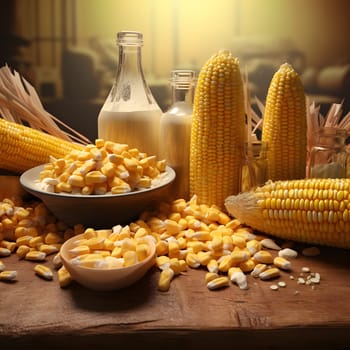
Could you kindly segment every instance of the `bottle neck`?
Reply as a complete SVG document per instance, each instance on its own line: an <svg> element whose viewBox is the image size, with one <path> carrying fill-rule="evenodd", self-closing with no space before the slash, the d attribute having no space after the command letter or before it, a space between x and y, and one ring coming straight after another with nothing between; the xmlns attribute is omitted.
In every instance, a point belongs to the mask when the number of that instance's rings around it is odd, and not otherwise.
<svg viewBox="0 0 350 350"><path fill-rule="evenodd" d="M194 91L194 86L191 84L184 85L184 84L179 85L179 84L174 83L171 87L172 93L171 92L172 98L172 104L174 104L178 102L183 102L190 105L193 105Z"/></svg>
<svg viewBox="0 0 350 350"><path fill-rule="evenodd" d="M119 56L116 76L117 80L122 78L120 76L126 76L130 78L139 79L144 77L143 72L141 60L141 46L127 46L119 45Z"/></svg>

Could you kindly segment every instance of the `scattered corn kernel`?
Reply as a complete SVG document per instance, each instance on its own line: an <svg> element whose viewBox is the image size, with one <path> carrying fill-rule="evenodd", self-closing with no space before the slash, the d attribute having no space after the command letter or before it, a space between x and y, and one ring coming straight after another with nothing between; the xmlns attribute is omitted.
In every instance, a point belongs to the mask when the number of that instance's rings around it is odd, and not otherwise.
<svg viewBox="0 0 350 350"><path fill-rule="evenodd" d="M0 247L0 257L6 257L11 255L11 250L10 250L7 248Z"/></svg>
<svg viewBox="0 0 350 350"><path fill-rule="evenodd" d="M61 257L60 253L58 253L53 257L52 261L54 268L57 269L61 268L63 264L62 263Z"/></svg>
<svg viewBox="0 0 350 350"><path fill-rule="evenodd" d="M46 266L41 264L36 264L34 268L35 273L40 277L47 280L52 280L53 278L53 274L50 268Z"/></svg>
<svg viewBox="0 0 350 350"><path fill-rule="evenodd" d="M4 271L5 269L5 265L1 260L0 262L0 272Z"/></svg>
<svg viewBox="0 0 350 350"><path fill-rule="evenodd" d="M251 275L256 278L259 277L260 273L266 270L268 265L264 264L258 263L260 264L256 264L254 268L251 272Z"/></svg>
<svg viewBox="0 0 350 350"><path fill-rule="evenodd" d="M46 255L48 255L56 253L59 251L58 247L52 244L43 244L39 246L39 251L46 253Z"/></svg>
<svg viewBox="0 0 350 350"><path fill-rule="evenodd" d="M285 258L296 258L298 256L298 252L290 248L284 248L278 252L278 256Z"/></svg>
<svg viewBox="0 0 350 350"><path fill-rule="evenodd" d="M216 273L212 272L207 272L205 275L205 283L207 284L211 281L219 277L220 276Z"/></svg>
<svg viewBox="0 0 350 350"><path fill-rule="evenodd" d="M46 254L43 252L32 250L34 251L30 251L25 255L25 259L27 260L36 261L44 261L46 258Z"/></svg>
<svg viewBox="0 0 350 350"><path fill-rule="evenodd" d="M281 247L278 245L277 245L275 241L269 238L265 238L261 240L261 243L263 247L270 249L277 250L281 250Z"/></svg>
<svg viewBox="0 0 350 350"><path fill-rule="evenodd" d="M72 282L72 278L70 274L63 265L57 272L59 284L61 288L65 288L66 287Z"/></svg>
<svg viewBox="0 0 350 350"><path fill-rule="evenodd" d="M171 281L173 278L175 274L173 270L169 268L168 269L162 270L159 277L158 286L158 290L164 292L169 290Z"/></svg>
<svg viewBox="0 0 350 350"><path fill-rule="evenodd" d="M288 260L282 257L279 256L274 258L273 263L275 266L283 270L287 270L287 271L291 270L291 262Z"/></svg>
<svg viewBox="0 0 350 350"><path fill-rule="evenodd" d="M259 274L259 278L262 280L269 280L280 276L280 270L277 268L269 268Z"/></svg>
<svg viewBox="0 0 350 350"><path fill-rule="evenodd" d="M17 278L17 271L13 271L5 270L1 272L0 273L0 281L10 281L8 282L15 281Z"/></svg>
<svg viewBox="0 0 350 350"><path fill-rule="evenodd" d="M18 247L16 251L17 256L21 259L24 259L26 255L30 250L31 252L31 248L28 246L26 245L22 245Z"/></svg>
<svg viewBox="0 0 350 350"><path fill-rule="evenodd" d="M233 267L229 270L228 274L231 281L232 282L236 284L239 288L243 290L248 288L247 278L243 271L239 268Z"/></svg>
<svg viewBox="0 0 350 350"><path fill-rule="evenodd" d="M273 263L273 257L270 252L263 250L260 251L254 254L254 258L258 263L269 264Z"/></svg>
<svg viewBox="0 0 350 350"><path fill-rule="evenodd" d="M207 288L211 290L215 290L227 287L229 284L229 278L225 276L221 276L223 277L218 277L212 280L207 283Z"/></svg>

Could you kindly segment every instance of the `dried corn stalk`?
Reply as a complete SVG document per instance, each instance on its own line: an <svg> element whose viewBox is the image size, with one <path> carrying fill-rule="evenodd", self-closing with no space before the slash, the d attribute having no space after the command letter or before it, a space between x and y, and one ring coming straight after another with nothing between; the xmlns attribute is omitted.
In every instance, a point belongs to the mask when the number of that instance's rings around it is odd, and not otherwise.
<svg viewBox="0 0 350 350"><path fill-rule="evenodd" d="M24 124L52 135L68 141L73 141L84 144L91 143L90 140L67 125L46 111L43 106L38 95L33 86L16 71L12 72L6 64L0 70L0 116L6 120L20 124ZM67 131L62 130L59 126L63 126Z"/></svg>

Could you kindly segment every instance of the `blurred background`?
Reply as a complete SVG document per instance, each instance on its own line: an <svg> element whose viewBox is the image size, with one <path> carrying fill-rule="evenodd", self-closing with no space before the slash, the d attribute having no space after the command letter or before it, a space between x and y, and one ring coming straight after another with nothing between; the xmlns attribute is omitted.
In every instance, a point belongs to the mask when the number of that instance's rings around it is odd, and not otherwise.
<svg viewBox="0 0 350 350"><path fill-rule="evenodd" d="M206 60L220 48L229 48L240 60L242 71L248 70L252 94L264 101L269 83L274 73L282 63L289 61L301 76L307 93L326 110L330 103L344 101L344 110L349 112L350 106L350 1L345 0L117 0L0 0L0 65L7 64L20 73L35 86L46 109L51 113L93 140L97 135L97 115L113 83L117 62L116 32L124 30L142 31L144 38L142 62L146 78L160 107L165 111L170 102L168 80L171 70L181 68L199 70Z"/></svg>

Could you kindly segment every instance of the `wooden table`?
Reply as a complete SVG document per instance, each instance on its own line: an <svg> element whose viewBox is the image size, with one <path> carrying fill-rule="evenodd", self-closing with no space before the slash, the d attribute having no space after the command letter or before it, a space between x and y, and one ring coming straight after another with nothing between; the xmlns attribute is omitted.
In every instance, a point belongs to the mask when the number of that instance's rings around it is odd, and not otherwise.
<svg viewBox="0 0 350 350"><path fill-rule="evenodd" d="M240 290L235 284L218 291L209 291L204 284L204 270L191 270L173 280L170 290L166 293L157 291L158 270L154 268L141 280L129 288L112 292L96 292L88 290L74 283L64 290L59 287L56 274L53 281L45 281L34 275L32 262L18 260L16 255L2 259L8 269L18 270L18 281L14 283L0 283L0 349L137 349L288 349L350 349L350 297L349 250L321 248L321 255L312 258L300 255L293 262L293 271L282 275L280 279L287 283L287 287L274 291L270 289L271 282L257 280L248 275L249 290ZM309 285L297 285L297 279L303 265L321 274L321 283L313 288ZM46 264L52 266L50 257ZM291 273L296 279L290 280Z"/></svg>

